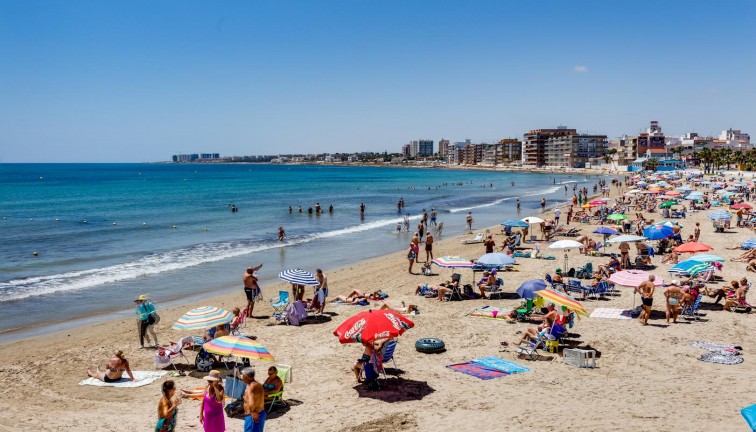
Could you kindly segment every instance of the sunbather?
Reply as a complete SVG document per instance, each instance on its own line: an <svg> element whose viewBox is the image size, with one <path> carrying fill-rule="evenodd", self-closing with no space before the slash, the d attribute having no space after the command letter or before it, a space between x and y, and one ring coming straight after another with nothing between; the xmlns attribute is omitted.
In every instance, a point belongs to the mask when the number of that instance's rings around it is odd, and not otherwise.
<svg viewBox="0 0 756 432"><path fill-rule="evenodd" d="M119 350L114 353L114 356L107 362L105 371L100 371L99 366L94 370L87 370L88 376L95 378L107 383L115 382L121 379L124 372L126 372L133 382L137 381L134 377L130 368L128 361L124 356L123 351Z"/></svg>
<svg viewBox="0 0 756 432"><path fill-rule="evenodd" d="M346 296L338 296L331 300L330 303L338 303L355 304L359 303L363 301L367 301L367 296L358 290L354 290Z"/></svg>
<svg viewBox="0 0 756 432"><path fill-rule="evenodd" d="M742 254L736 258L731 258L731 261L738 262L747 262L755 258L756 258L756 249L750 249ZM735 249L740 249L740 247L735 247L737 248L732 248Z"/></svg>
<svg viewBox="0 0 756 432"><path fill-rule="evenodd" d="M746 300L746 295L748 291L748 285L741 285L733 294L726 299L722 309L730 311L735 307L741 305L745 306L749 306Z"/></svg>
<svg viewBox="0 0 756 432"><path fill-rule="evenodd" d="M738 281L733 280L729 285L725 285L721 288L709 288L704 286L704 293L710 297L715 298L715 304L717 304L723 299L728 297L732 297L736 291L741 287Z"/></svg>
<svg viewBox="0 0 756 432"><path fill-rule="evenodd" d="M386 302L378 309L383 310L387 310L385 309L397 311L404 314L411 313L415 311L419 311L417 305L412 304L406 305L403 300L400 307L395 306L390 304Z"/></svg>
<svg viewBox="0 0 756 432"><path fill-rule="evenodd" d="M277 374L278 370L275 366L270 366L268 369L268 376L265 381L262 385L264 391L265 401L267 402L274 399L268 395L280 392L283 387L283 382Z"/></svg>
<svg viewBox="0 0 756 432"><path fill-rule="evenodd" d="M619 268L620 264L618 259L615 254L612 254L608 263L607 264L598 266L598 273L607 278Z"/></svg>
<svg viewBox="0 0 756 432"><path fill-rule="evenodd" d="M517 346L522 345L525 341L530 340L535 342L549 333L551 327L538 328L532 327L525 330L522 336L519 340L515 342L511 342L512 345ZM502 344L506 345L508 343L504 342Z"/></svg>

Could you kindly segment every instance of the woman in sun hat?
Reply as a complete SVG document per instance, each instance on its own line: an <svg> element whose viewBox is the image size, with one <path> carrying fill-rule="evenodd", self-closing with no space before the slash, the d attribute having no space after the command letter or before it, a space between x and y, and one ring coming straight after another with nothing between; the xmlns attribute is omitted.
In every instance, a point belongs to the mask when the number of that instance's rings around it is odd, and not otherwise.
<svg viewBox="0 0 756 432"><path fill-rule="evenodd" d="M136 313L139 332L139 339L141 348L144 348L144 341L146 337L148 344L151 338L146 334L148 330L154 340L154 346L157 347L158 343L157 337L153 326L159 321L159 317L157 314L156 309L152 302L149 301L147 295L141 294L133 301L137 304L136 309Z"/></svg>
<svg viewBox="0 0 756 432"><path fill-rule="evenodd" d="M212 370L203 378L209 382L205 389L200 409L199 419L203 427L205 432L221 432L225 431L224 397L224 390L221 381L221 376L219 370Z"/></svg>

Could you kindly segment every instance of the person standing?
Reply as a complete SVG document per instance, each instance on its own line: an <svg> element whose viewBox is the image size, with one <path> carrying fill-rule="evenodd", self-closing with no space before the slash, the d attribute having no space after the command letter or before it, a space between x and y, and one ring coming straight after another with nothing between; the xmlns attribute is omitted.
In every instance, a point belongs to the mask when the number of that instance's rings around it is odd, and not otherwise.
<svg viewBox="0 0 756 432"><path fill-rule="evenodd" d="M285 231L283 227L281 226L279 226L278 233L278 241L283 241L285 237Z"/></svg>
<svg viewBox="0 0 756 432"><path fill-rule="evenodd" d="M208 375L203 378L209 382L204 391L200 409L199 419L205 432L223 432L226 430L225 425L225 414L223 409L224 403L224 389L220 382L221 376L219 370L211 370Z"/></svg>
<svg viewBox="0 0 756 432"><path fill-rule="evenodd" d="M471 212L468 212L467 216L466 214L466 223L467 229L468 231L472 231L473 218Z"/></svg>
<svg viewBox="0 0 756 432"><path fill-rule="evenodd" d="M554 211L554 214L555 226L558 227L561 214L561 210L558 208L557 207Z"/></svg>
<svg viewBox="0 0 756 432"><path fill-rule="evenodd" d="M362 203L360 205L360 215L363 216L364 216L365 210L365 205L366 204Z"/></svg>
<svg viewBox="0 0 756 432"><path fill-rule="evenodd" d="M423 208L422 219L422 224L427 227L428 225L428 221L429 215L425 208L424 210Z"/></svg>
<svg viewBox="0 0 756 432"><path fill-rule="evenodd" d="M492 235L488 235L484 242L485 252L486 254L494 252L495 242L492 237Z"/></svg>
<svg viewBox="0 0 756 432"><path fill-rule="evenodd" d="M572 219L573 215L573 207L571 204L570 207L568 209L566 221L566 224L569 225Z"/></svg>
<svg viewBox="0 0 756 432"><path fill-rule="evenodd" d="M648 322L652 308L653 302L653 297L655 289L654 282L656 276L652 274L648 276L648 280L641 283L635 290L635 292L640 294L642 303L643 310L638 318L644 325L648 325Z"/></svg>
<svg viewBox="0 0 756 432"><path fill-rule="evenodd" d="M433 258L433 253L432 251L434 238L430 231L428 233L425 240L425 242L426 262L429 263Z"/></svg>
<svg viewBox="0 0 756 432"><path fill-rule="evenodd" d="M546 197L542 198L541 202L542 212L545 211L546 202L545 198Z"/></svg>
<svg viewBox="0 0 756 432"><path fill-rule="evenodd" d="M243 280L244 290L247 300L247 316L251 319L256 299L261 293L256 272L264 265L262 264L256 267L249 267L243 275Z"/></svg>
<svg viewBox="0 0 756 432"><path fill-rule="evenodd" d="M520 212L521 208L520 200L518 197L516 200L516 209L518 213Z"/></svg>
<svg viewBox="0 0 756 432"><path fill-rule="evenodd" d="M328 293L328 285L326 276L321 269L316 269L315 279L320 283L316 288L315 298L316 298L319 304L318 313L322 314L323 313L326 300Z"/></svg>
<svg viewBox="0 0 756 432"><path fill-rule="evenodd" d="M437 226L437 213L434 208L431 209L430 218L430 222L433 227Z"/></svg>
<svg viewBox="0 0 756 432"><path fill-rule="evenodd" d="M629 253L630 247L628 243L629 242L621 242L619 246L619 251L620 249L621 255L620 264L621 268L625 269L629 268L630 262L629 257Z"/></svg>
<svg viewBox="0 0 756 432"><path fill-rule="evenodd" d="M136 307L136 313L139 331L139 339L141 348L145 348L144 341L146 337L148 343L150 342L150 338L147 332L149 331L155 343L154 347L158 347L158 340L153 326L159 321L159 317L156 312L156 309L152 302L149 301L146 295L142 294L135 299Z"/></svg>
<svg viewBox="0 0 756 432"><path fill-rule="evenodd" d="M425 227L423 223L421 222L420 222L417 227L417 233L419 237L419 241L420 240L423 238L425 231Z"/></svg>
<svg viewBox="0 0 756 432"><path fill-rule="evenodd" d="M417 244L413 241L411 241L409 245L409 248L407 258L409 262L408 272L411 274L414 274L412 270L413 270L413 266L417 258L417 256L419 249Z"/></svg>
<svg viewBox="0 0 756 432"><path fill-rule="evenodd" d="M694 236L694 241L697 242L699 241L700 234L701 232L700 227L700 223L698 222L695 223Z"/></svg>
<svg viewBox="0 0 756 432"><path fill-rule="evenodd" d="M244 394L243 403L245 415L244 432L263 432L266 418L266 412L264 409L264 390L261 384L255 380L255 368L248 367L242 370L242 379L247 386Z"/></svg>
<svg viewBox="0 0 756 432"><path fill-rule="evenodd" d="M162 386L162 396L159 402L157 411L158 415L158 421L154 430L156 432L171 432L175 431L176 423L176 419L178 411L178 407L181 403L181 398L177 396L174 398L175 390L175 384L173 380L166 380Z"/></svg>

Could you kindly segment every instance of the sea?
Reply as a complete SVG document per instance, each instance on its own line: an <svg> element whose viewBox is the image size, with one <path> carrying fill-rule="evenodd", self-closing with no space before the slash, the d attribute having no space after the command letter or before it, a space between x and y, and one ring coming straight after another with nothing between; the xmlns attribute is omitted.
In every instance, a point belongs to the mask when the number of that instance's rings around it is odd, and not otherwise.
<svg viewBox="0 0 756 432"><path fill-rule="evenodd" d="M550 206L571 200L573 185L591 188L600 179L595 176L451 169L252 164L0 164L0 342L67 328L103 319L132 316L134 297L145 293L160 307L238 290L241 296L241 278L246 267L265 263L260 272L263 289L276 281L279 272L291 268L328 270L358 263L363 260L406 249L412 232L396 232L397 223L408 213L415 228L424 209L435 208L444 227L441 238L464 233L466 212L473 212L474 231L539 212L542 197ZM325 211L321 215L307 213L319 203ZM277 239L279 226L286 230L284 242ZM402 213L396 209L400 197L406 203ZM404 272L407 264L403 259L396 267ZM516 212L516 198L521 199L521 212Z"/></svg>

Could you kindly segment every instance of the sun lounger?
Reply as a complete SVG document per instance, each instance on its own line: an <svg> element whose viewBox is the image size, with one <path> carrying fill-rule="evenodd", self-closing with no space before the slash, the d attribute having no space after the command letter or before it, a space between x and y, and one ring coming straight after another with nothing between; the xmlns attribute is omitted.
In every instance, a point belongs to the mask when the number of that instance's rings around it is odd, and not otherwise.
<svg viewBox="0 0 756 432"><path fill-rule="evenodd" d="M472 244L483 243L484 241L484 237L483 233L477 233L475 237L471 239L468 239L462 240L463 245L464 244Z"/></svg>

